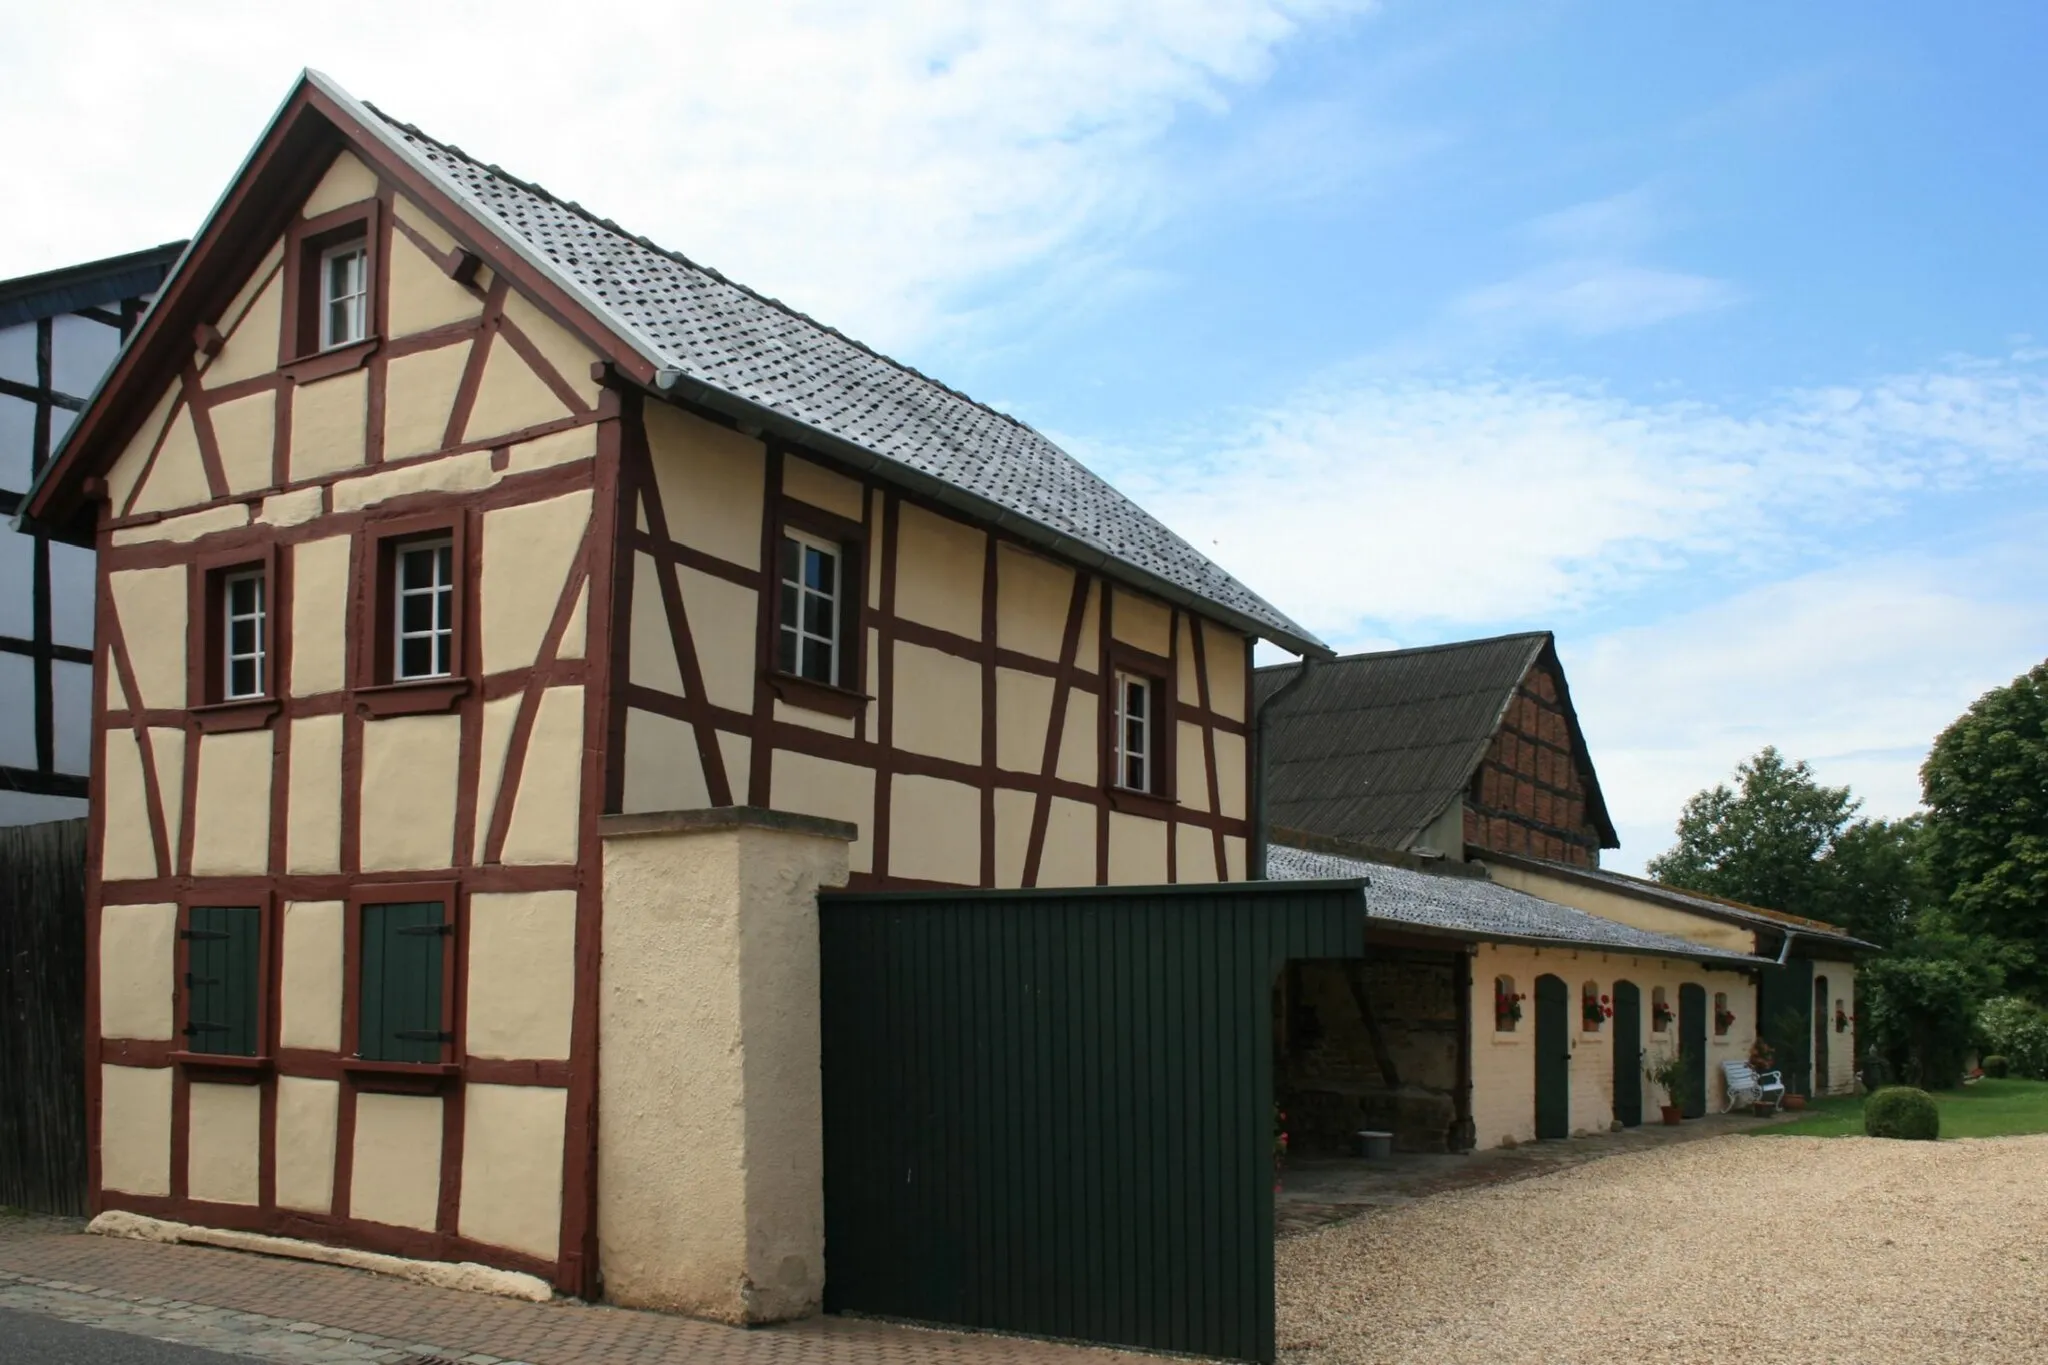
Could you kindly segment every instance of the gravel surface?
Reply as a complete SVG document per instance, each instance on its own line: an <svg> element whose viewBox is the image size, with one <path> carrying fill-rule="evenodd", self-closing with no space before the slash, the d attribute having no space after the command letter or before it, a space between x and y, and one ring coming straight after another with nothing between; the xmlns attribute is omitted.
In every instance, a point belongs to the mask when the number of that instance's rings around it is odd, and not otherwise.
<svg viewBox="0 0 2048 1365"><path fill-rule="evenodd" d="M1277 1248L1278 1342L1286 1365L1362 1362L1682 1361L2033 1362L2048 1360L2048 1135L1935 1143L1843 1139L1728 1137L1615 1157L1521 1182L1442 1195L1280 1241Z"/></svg>

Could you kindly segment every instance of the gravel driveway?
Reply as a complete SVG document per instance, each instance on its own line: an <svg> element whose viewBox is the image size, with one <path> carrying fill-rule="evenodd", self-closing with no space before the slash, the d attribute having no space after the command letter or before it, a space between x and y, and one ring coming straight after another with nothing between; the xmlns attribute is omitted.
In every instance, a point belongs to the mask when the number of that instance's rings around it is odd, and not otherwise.
<svg viewBox="0 0 2048 1365"><path fill-rule="evenodd" d="M2048 1361L2048 1135L1937 1143L1889 1142L1870 1139L1728 1137L1615 1157L1521 1182L1442 1195L1280 1241L1277 1249L1279 1346L1288 1365L1348 1362L1699 1361Z"/></svg>

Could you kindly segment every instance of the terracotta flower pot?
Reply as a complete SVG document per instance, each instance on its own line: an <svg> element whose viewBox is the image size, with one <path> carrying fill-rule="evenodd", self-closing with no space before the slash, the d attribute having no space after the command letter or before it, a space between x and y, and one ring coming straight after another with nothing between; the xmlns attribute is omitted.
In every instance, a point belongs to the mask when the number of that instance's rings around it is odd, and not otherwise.
<svg viewBox="0 0 2048 1365"><path fill-rule="evenodd" d="M1801 1111L1807 1106L1807 1097L1794 1093L1785 1095L1782 1102L1783 1108L1789 1111Z"/></svg>
<svg viewBox="0 0 2048 1365"><path fill-rule="evenodd" d="M1661 1105L1662 1123L1667 1126L1675 1126L1681 1123L1682 1117L1682 1109L1679 1105Z"/></svg>

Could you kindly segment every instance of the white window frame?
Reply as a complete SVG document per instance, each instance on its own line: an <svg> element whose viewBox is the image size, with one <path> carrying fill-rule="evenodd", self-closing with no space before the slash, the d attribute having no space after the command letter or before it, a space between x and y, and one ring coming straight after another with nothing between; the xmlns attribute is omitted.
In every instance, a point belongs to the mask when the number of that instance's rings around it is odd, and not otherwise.
<svg viewBox="0 0 2048 1365"><path fill-rule="evenodd" d="M230 701L262 697L266 694L267 616L267 594L266 575L261 568L228 573L221 578L220 597L222 655L221 698ZM254 609L250 612L237 612L234 605L235 587L244 582L254 583ZM239 622L253 622L254 649L239 653L235 648L235 625ZM235 684L236 665L243 662L253 664L254 682L250 690L238 691Z"/></svg>
<svg viewBox="0 0 2048 1365"><path fill-rule="evenodd" d="M454 627L456 572L453 536L439 536L396 545L392 560L393 655L391 664L394 683L452 677L456 669ZM429 655L445 660L445 667L433 671L414 673L406 671L405 646L409 640L430 639ZM405 608L408 597L437 597L427 629L408 631L405 624ZM409 559L426 555L431 568L425 586L408 586L406 567ZM447 552L447 577L441 577L442 552Z"/></svg>
<svg viewBox="0 0 2048 1365"><path fill-rule="evenodd" d="M1156 786L1157 756L1154 752L1157 731L1158 681L1146 675L1120 670L1115 674L1116 762L1114 785L1124 790L1148 794L1154 793ZM1134 747L1130 742L1131 714L1130 699L1134 690L1143 697L1141 712L1136 718L1139 722L1140 743ZM1139 782L1130 781L1133 760L1138 764Z"/></svg>
<svg viewBox="0 0 2048 1365"><path fill-rule="evenodd" d="M369 266L367 239L358 238L324 250L319 257L319 349L323 351L356 343L368 336ZM346 257L354 260L354 289L341 294L334 292L333 263ZM346 335L337 335L334 328L335 305L347 306L351 331Z"/></svg>
<svg viewBox="0 0 2048 1365"><path fill-rule="evenodd" d="M785 611L779 626L776 658L780 665L782 638L794 635L797 649L789 675L815 681L803 669L807 645L823 646L828 656L827 684L840 686L841 650L841 624L848 558L840 544L793 527L783 527L782 535L799 546L798 578L794 581L784 576L777 564L778 599L783 587L794 587L798 593L793 621ZM834 562L833 590L827 594L801 581L805 550L816 551ZM805 607L812 598L825 599L828 605L829 634L821 635L807 628Z"/></svg>

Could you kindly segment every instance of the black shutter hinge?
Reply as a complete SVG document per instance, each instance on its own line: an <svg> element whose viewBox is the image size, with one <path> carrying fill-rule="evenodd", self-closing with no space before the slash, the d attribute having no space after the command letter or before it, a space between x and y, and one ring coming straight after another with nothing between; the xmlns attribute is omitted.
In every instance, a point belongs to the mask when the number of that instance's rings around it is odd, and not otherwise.
<svg viewBox="0 0 2048 1365"><path fill-rule="evenodd" d="M229 1026L225 1024L194 1021L188 1023L182 1031L185 1036L192 1037L205 1032L228 1032Z"/></svg>
<svg viewBox="0 0 2048 1365"><path fill-rule="evenodd" d="M447 935L452 933L453 927L451 923L444 922L431 925L410 926L399 928L395 932L400 935L422 936Z"/></svg>
<svg viewBox="0 0 2048 1365"><path fill-rule="evenodd" d="M391 1036L398 1040L452 1043L453 1037L451 1030L394 1030Z"/></svg>
<svg viewBox="0 0 2048 1365"><path fill-rule="evenodd" d="M192 988L222 984L222 979L202 977L190 972L186 972L185 981L188 988Z"/></svg>

